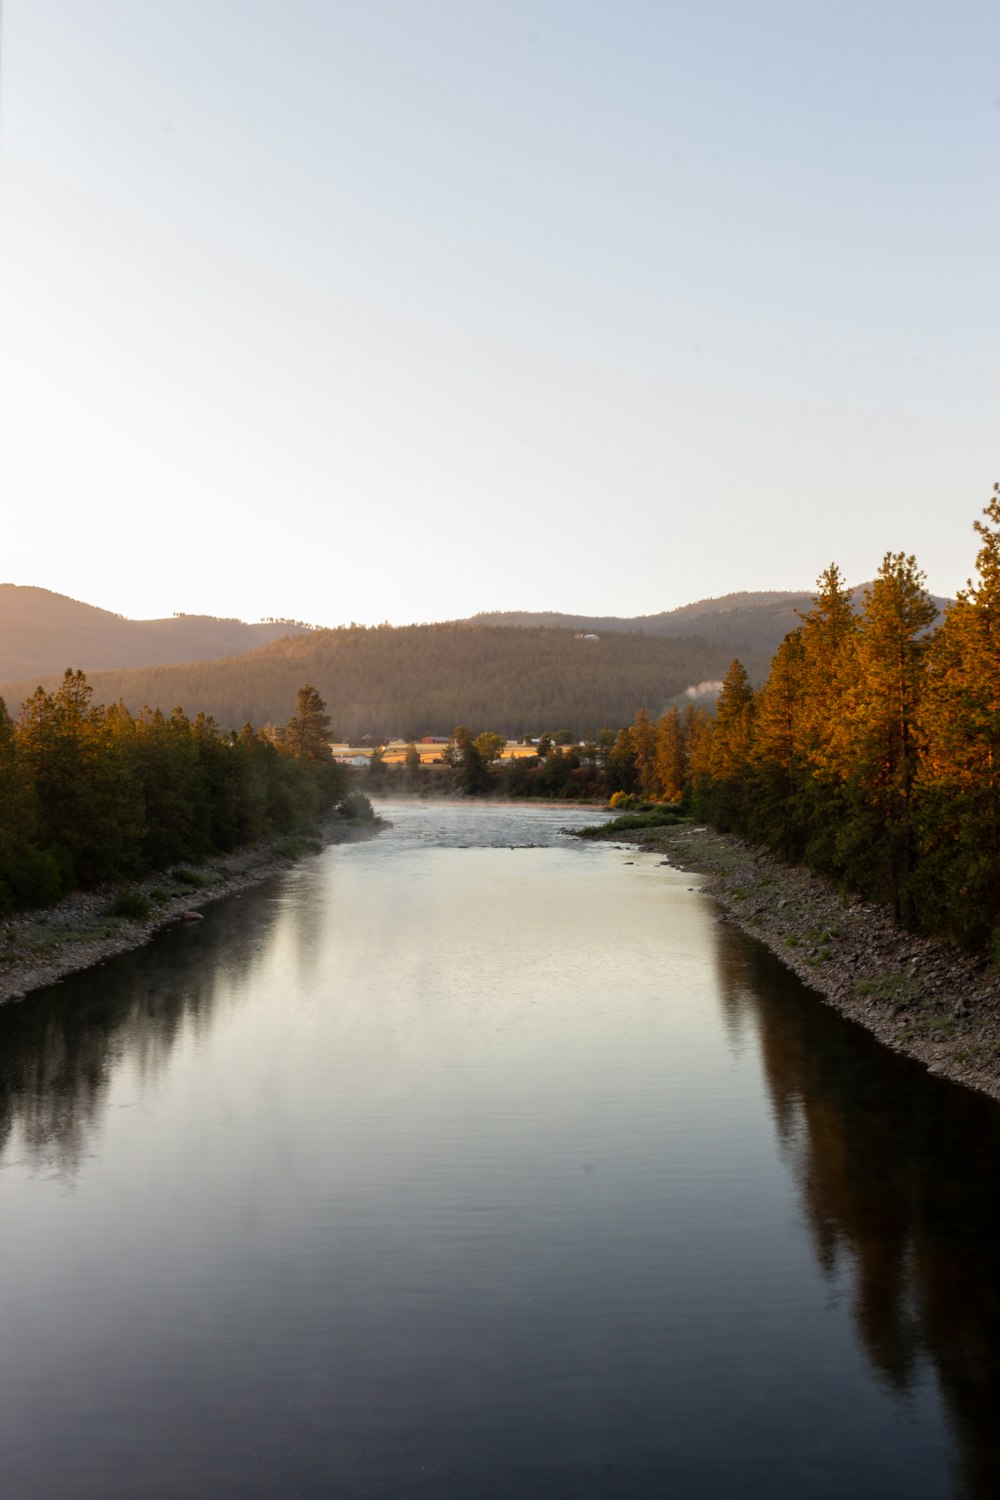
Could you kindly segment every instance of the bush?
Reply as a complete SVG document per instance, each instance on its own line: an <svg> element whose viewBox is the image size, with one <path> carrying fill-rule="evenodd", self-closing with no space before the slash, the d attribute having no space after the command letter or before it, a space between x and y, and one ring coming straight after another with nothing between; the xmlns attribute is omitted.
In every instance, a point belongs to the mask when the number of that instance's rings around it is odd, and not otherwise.
<svg viewBox="0 0 1000 1500"><path fill-rule="evenodd" d="M364 793L355 790L348 793L338 806L337 811L343 816L351 820L369 822L374 821L375 815L372 805L368 798Z"/></svg>
<svg viewBox="0 0 1000 1500"><path fill-rule="evenodd" d="M297 859L306 854L315 854L320 852L322 848L322 842L317 838L306 835L293 834L284 837L276 842L272 847L276 857L290 860Z"/></svg>
<svg viewBox="0 0 1000 1500"><path fill-rule="evenodd" d="M630 813L605 823L581 830L581 836L591 838L613 837L619 834L663 827L671 827L689 823L689 819L672 807L659 805L644 812Z"/></svg>
<svg viewBox="0 0 1000 1500"><path fill-rule="evenodd" d="M49 905L59 900L72 883L55 851L28 848L7 875L7 882L13 898L12 904L20 909Z"/></svg>
<svg viewBox="0 0 1000 1500"><path fill-rule="evenodd" d="M184 867L178 867L170 872L171 878L176 882L195 888L200 888L210 883L207 877L197 872Z"/></svg>
<svg viewBox="0 0 1000 1500"><path fill-rule="evenodd" d="M120 892L112 906L111 911L114 916L121 917L136 921L147 921L151 914L151 908L149 900L138 890L131 889Z"/></svg>

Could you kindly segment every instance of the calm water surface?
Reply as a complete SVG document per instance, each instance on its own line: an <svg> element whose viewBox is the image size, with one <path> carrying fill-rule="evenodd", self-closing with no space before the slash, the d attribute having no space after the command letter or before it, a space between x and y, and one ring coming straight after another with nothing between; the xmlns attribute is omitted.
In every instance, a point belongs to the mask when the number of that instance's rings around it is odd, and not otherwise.
<svg viewBox="0 0 1000 1500"><path fill-rule="evenodd" d="M645 856L565 837L572 810L393 807L394 829L369 845L333 848L273 883L207 910L206 920L0 1013L0 1429L5 1497L598 1497L983 1497L1000 1495L996 1409L1000 1316L999 1109L892 1055L823 1007L762 949L724 925L694 879Z"/></svg>

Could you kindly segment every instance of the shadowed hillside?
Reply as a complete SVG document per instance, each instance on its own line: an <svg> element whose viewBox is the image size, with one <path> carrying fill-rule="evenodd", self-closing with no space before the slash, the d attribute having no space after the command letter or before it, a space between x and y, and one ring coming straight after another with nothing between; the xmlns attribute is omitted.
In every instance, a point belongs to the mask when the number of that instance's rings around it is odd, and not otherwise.
<svg viewBox="0 0 1000 1500"><path fill-rule="evenodd" d="M785 634L799 623L798 612L810 609L812 596L807 592L761 592L736 594L702 600L668 611L633 617L616 617L561 614L553 612L501 612L476 614L471 623L505 626L558 628L599 633L637 633L665 638L675 638L697 634L704 640L727 645L731 655L771 656Z"/></svg>
<svg viewBox="0 0 1000 1500"><path fill-rule="evenodd" d="M481 613L473 617L473 623L503 626L561 628L575 631L636 633L672 639L697 634L705 642L720 646L730 659L739 656L755 682L767 675L759 669L759 658L771 658L785 635L800 624L800 615L812 608L813 592L741 592L702 600L668 611L637 617L605 617L561 614L552 612L511 612ZM855 608L860 609L866 583L852 589ZM939 611L947 601L936 597Z"/></svg>
<svg viewBox="0 0 1000 1500"><path fill-rule="evenodd" d="M0 680L7 682L46 678L60 673L70 664L88 673L102 669L144 667L172 663L216 659L249 651L276 639L301 632L307 627L290 622L250 624L234 619L187 615L167 619L136 621L41 588L0 584Z"/></svg>
<svg viewBox="0 0 1000 1500"><path fill-rule="evenodd" d="M434 625L319 630L282 640L238 658L137 671L89 673L98 702L122 701L136 713L145 705L212 714L224 728L287 720L302 682L312 683L325 700L338 732L343 736L448 734L459 722L516 735L565 728L577 733L630 722L636 701L658 714L690 685L723 676L733 654L728 644L712 644L697 636L675 639L614 632L587 641L564 629L504 628L456 622ZM35 684L0 685L13 712ZM767 671L767 657L751 658L751 670Z"/></svg>

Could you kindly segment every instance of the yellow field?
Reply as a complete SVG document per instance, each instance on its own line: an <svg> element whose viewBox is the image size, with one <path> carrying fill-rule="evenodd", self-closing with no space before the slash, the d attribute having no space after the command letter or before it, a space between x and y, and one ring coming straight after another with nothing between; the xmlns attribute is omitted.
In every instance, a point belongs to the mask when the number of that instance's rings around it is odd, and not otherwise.
<svg viewBox="0 0 1000 1500"><path fill-rule="evenodd" d="M369 759L373 753L373 746L357 746L337 745L333 747L334 757L339 760ZM431 765L442 762L445 744L425 745L417 743L416 747L419 753L422 765ZM501 755L502 762L537 755L537 747L512 743L508 743ZM385 749L383 756L384 763L389 766L400 765L405 762L406 748L393 744Z"/></svg>

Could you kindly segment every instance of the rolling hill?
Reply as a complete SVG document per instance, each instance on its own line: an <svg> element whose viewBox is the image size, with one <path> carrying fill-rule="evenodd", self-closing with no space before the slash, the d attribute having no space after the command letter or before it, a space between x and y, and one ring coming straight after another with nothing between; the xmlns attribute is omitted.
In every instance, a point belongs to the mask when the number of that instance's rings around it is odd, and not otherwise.
<svg viewBox="0 0 1000 1500"><path fill-rule="evenodd" d="M135 713L147 704L169 710L180 704L190 715L203 710L228 729L249 723L285 723L294 709L297 688L308 681L326 701L338 733L346 737L446 734L458 723L517 735L566 728L578 733L630 721L639 702L658 714L690 685L722 676L732 654L697 637L670 639L614 631L590 641L569 630L453 623L431 625L320 630L274 642L246 655L218 661L88 674L98 701L122 701ZM13 713L36 683L0 684ZM54 688L58 676L44 682Z"/></svg>
<svg viewBox="0 0 1000 1500"><path fill-rule="evenodd" d="M310 628L294 622L250 624L234 619L187 615L165 619L136 621L41 588L0 583L0 681L42 680L72 665L88 673L102 669L146 667L163 664L214 659L244 653L276 639Z"/></svg>
<svg viewBox="0 0 1000 1500"><path fill-rule="evenodd" d="M641 703L655 716L698 685L720 680L737 655L756 684L763 682L776 647L813 601L807 593L735 594L656 615L628 619L550 614L481 615L469 620L419 626L322 629L187 617L166 621L134 622L40 590L18 589L13 600L7 586L0 587L0 693L14 714L40 681L52 690L68 665L85 669L99 701L122 701L135 713L149 706L211 714L223 728L288 721L299 686L311 682L325 699L339 734L349 738L449 734L457 723L516 735L568 729L577 734L630 722ZM56 663L33 675L8 668L27 659ZM107 671L108 653L133 653ZM32 613L40 622L40 639L31 637ZM282 633L261 646L259 632ZM17 632L11 637L8 621L16 616ZM185 650L189 657L180 663L173 653Z"/></svg>

